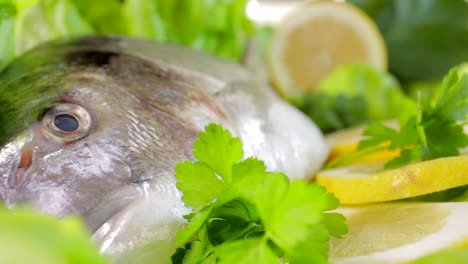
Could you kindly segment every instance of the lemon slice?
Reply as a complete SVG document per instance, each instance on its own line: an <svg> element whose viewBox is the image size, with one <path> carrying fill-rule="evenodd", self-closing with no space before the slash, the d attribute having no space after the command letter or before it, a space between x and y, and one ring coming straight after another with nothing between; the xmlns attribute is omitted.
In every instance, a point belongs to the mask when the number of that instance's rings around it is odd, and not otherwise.
<svg viewBox="0 0 468 264"><path fill-rule="evenodd" d="M399 203L374 205L351 208L343 208L337 209L346 216L349 232L340 239L331 238L329 254L331 263L339 264L396 263L406 263L428 254L444 249L468 246L468 226L465 219L468 214L468 201L459 203Z"/></svg>
<svg viewBox="0 0 468 264"><path fill-rule="evenodd" d="M321 171L317 174L316 179L317 183L326 187L328 191L334 193L340 200L342 204L361 204L394 200L417 196L440 191L468 184L468 155L437 159L408 165L396 169L384 170L383 167L386 161L359 164Z"/></svg>
<svg viewBox="0 0 468 264"><path fill-rule="evenodd" d="M330 151L327 161L328 162L339 156L350 153L356 150L360 141L364 139L363 132L367 129L367 125L363 125L352 128L341 130L328 134L325 138L327 145L329 145L331 150ZM386 160L392 159L400 155L400 150L391 150L393 151L388 150L380 151L370 154L359 159L353 162L352 164ZM386 121L381 122L387 126L399 130L399 124L397 120L386 120Z"/></svg>
<svg viewBox="0 0 468 264"><path fill-rule="evenodd" d="M355 127L341 130L326 135L325 140L330 149L329 155L327 159L327 163L338 157L352 152L357 150L359 142L364 139L363 133L367 128L367 124ZM385 150L372 153L352 162L354 164L378 161L389 160L399 156L400 154L400 148L395 150ZM380 121L386 126L394 129L399 130L399 124L398 120L390 120ZM463 154L468 154L468 147L459 150ZM468 125L464 125L465 134L468 134Z"/></svg>
<svg viewBox="0 0 468 264"><path fill-rule="evenodd" d="M275 32L272 39L269 56L269 65L274 84L283 97L292 98L300 96L303 92L316 87L320 80L324 77L336 66L353 63L367 63L384 70L387 66L387 53L383 39L374 22L364 12L350 4L344 3L316 1L299 7L295 12L285 18Z"/></svg>

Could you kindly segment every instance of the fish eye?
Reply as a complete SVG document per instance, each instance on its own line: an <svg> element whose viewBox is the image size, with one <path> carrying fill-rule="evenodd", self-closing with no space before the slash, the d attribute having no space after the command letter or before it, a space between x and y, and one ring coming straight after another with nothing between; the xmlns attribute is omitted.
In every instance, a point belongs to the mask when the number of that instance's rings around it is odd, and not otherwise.
<svg viewBox="0 0 468 264"><path fill-rule="evenodd" d="M88 111L84 108L78 105L69 103L59 103L51 106L45 113L42 118L42 124L45 129L45 136L62 143L72 142L80 139L88 135L91 128L91 117Z"/></svg>
<svg viewBox="0 0 468 264"><path fill-rule="evenodd" d="M79 122L73 115L67 114L60 114L54 117L54 124L56 127L64 132L75 132L79 127Z"/></svg>

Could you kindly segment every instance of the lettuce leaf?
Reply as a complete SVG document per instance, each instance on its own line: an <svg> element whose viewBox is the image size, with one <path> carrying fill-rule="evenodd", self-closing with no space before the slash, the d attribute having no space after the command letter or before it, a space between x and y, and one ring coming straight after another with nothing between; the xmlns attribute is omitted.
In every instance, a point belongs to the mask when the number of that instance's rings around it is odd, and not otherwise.
<svg viewBox="0 0 468 264"><path fill-rule="evenodd" d="M242 58L248 37L253 33L254 29L252 22L246 17L245 10L247 0L202 1L180 0L102 0L98 1L88 0L0 0L0 36L2 40L8 40L0 42L0 70L7 63L27 50L43 42L59 38L68 38L93 34L120 34L185 45L233 61L238 61Z"/></svg>
<svg viewBox="0 0 468 264"><path fill-rule="evenodd" d="M368 122L400 117L404 114L415 111L416 104L405 95L401 89L398 82L393 76L388 73L380 71L368 65L362 64L355 64L338 67L327 76L318 86L318 92L307 94L297 104L301 110L314 120L324 133L326 133Z"/></svg>
<svg viewBox="0 0 468 264"><path fill-rule="evenodd" d="M0 58L0 71L14 56L15 49L14 34L14 18L16 10L14 4L7 2L3 3L0 3L0 41Z"/></svg>
<svg viewBox="0 0 468 264"><path fill-rule="evenodd" d="M104 257L100 255L96 246L90 241L89 236L84 225L80 219L76 217L68 217L62 220L59 220L49 216L42 215L30 209L20 208L9 210L0 207L0 263L5 263L28 264L32 263L39 264L60 264L64 263L73 264L79 264L83 263L92 264L104 264L109 262Z"/></svg>

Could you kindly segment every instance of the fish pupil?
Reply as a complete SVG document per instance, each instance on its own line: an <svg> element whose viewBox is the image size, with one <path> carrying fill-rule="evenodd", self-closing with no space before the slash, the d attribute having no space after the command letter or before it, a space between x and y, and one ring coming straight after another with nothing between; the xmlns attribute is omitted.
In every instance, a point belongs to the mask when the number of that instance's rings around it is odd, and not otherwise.
<svg viewBox="0 0 468 264"><path fill-rule="evenodd" d="M73 132L79 129L79 123L77 119L73 116L69 114L58 114L54 119L54 123L57 128L65 132Z"/></svg>

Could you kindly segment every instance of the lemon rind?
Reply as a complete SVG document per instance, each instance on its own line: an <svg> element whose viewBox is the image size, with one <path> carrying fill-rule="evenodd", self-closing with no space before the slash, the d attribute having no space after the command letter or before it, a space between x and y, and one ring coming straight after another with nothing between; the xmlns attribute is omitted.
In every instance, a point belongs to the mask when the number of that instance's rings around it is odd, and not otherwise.
<svg viewBox="0 0 468 264"><path fill-rule="evenodd" d="M437 159L413 164L398 168L375 173L357 172L352 173L352 169L369 168L371 164L380 164L385 162L375 163L367 163L349 166L335 169L325 170L318 173L316 179L317 183L326 187L328 191L334 193L340 200L342 204L361 204L388 201L412 197L440 191L468 184L468 155Z"/></svg>

